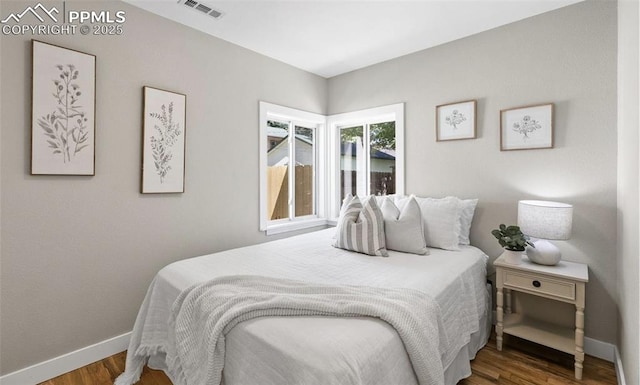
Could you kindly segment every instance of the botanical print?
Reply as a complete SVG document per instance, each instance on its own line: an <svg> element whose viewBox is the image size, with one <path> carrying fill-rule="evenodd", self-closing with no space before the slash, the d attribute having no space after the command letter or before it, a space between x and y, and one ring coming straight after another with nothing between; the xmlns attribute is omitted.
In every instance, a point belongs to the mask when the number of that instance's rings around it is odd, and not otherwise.
<svg viewBox="0 0 640 385"><path fill-rule="evenodd" d="M145 86L143 90L144 105L143 116L143 148L141 193L184 193L184 183L186 120L186 95Z"/></svg>
<svg viewBox="0 0 640 385"><path fill-rule="evenodd" d="M525 115L521 120L513 124L513 131L514 131L522 135L522 140L526 142L529 138L529 134L533 132L542 128L542 127L538 120L532 119L530 115Z"/></svg>
<svg viewBox="0 0 640 385"><path fill-rule="evenodd" d="M453 129L457 129L459 124L467 120L465 116L460 112L456 109L454 109L450 115L445 117L445 123L451 126L453 126Z"/></svg>
<svg viewBox="0 0 640 385"><path fill-rule="evenodd" d="M442 141L468 139L472 139L476 137L476 100L464 101L436 106L436 141Z"/></svg>
<svg viewBox="0 0 640 385"><path fill-rule="evenodd" d="M58 155L63 163L71 162L79 152L88 146L89 131L87 125L87 120L82 105L78 103L82 94L80 87L76 81L80 75L78 69L72 64L63 65L59 64L55 66L59 71L59 79L52 79L55 89L52 95L56 103L56 108L49 114L38 119L38 125L43 129L43 133L48 139L46 140L53 153Z"/></svg>
<svg viewBox="0 0 640 385"><path fill-rule="evenodd" d="M501 110L500 115L501 132L500 137L500 146L501 150L513 150L536 149L553 148L553 103L513 108Z"/></svg>
<svg viewBox="0 0 640 385"><path fill-rule="evenodd" d="M31 143L31 175L95 175L95 92L96 56L37 41L32 39L32 86Z"/></svg>
<svg viewBox="0 0 640 385"><path fill-rule="evenodd" d="M161 127L155 123L154 127L157 132L157 136L151 136L150 141L156 172L160 179L160 183L164 183L165 176L171 169L170 162L173 156L171 149L177 141L182 132L179 123L173 121L173 107L174 103L170 102L168 108L168 116L167 113L167 107L163 103L160 108L160 113L155 112L149 113L150 117L157 119L161 123Z"/></svg>

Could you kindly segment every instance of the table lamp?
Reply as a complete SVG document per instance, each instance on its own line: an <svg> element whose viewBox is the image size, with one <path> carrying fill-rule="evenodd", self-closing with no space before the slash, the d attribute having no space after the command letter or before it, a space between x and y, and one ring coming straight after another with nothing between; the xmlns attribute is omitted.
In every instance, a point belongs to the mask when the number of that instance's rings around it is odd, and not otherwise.
<svg viewBox="0 0 640 385"><path fill-rule="evenodd" d="M518 204L518 225L523 233L531 238L531 241L535 247L527 247L526 252L529 259L535 263L545 265L555 265L561 260L561 253L557 246L556 246L548 240L566 240L570 238L572 226L572 222L573 206L569 204L548 201L528 200L521 200Z"/></svg>

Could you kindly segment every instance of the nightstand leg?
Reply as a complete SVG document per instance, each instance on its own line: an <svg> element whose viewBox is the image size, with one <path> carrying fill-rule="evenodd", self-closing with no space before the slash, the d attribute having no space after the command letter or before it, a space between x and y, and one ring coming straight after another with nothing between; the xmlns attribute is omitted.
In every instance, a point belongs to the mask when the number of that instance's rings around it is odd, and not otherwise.
<svg viewBox="0 0 640 385"><path fill-rule="evenodd" d="M511 306L512 302L511 295L511 290L509 289L504 289L505 299L505 311L507 314L511 314L512 312Z"/></svg>
<svg viewBox="0 0 640 385"><path fill-rule="evenodd" d="M496 296L497 307L496 318L497 316L496 325L496 342L497 350L500 351L502 350L503 336L503 289L498 286Z"/></svg>
<svg viewBox="0 0 640 385"><path fill-rule="evenodd" d="M575 354L575 378L579 380L583 379L582 378L584 357L584 308L578 307L576 305L576 318L575 341L576 345Z"/></svg>

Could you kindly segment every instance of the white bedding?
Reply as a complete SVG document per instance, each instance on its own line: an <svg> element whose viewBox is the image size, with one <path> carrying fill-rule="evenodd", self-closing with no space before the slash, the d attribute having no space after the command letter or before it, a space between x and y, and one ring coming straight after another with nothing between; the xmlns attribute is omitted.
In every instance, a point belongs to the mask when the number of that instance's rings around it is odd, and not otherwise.
<svg viewBox="0 0 640 385"><path fill-rule="evenodd" d="M444 362L446 384L453 384L470 374L469 361L488 338L486 325L488 296L485 287L487 257L479 249L464 245L461 251L445 251L432 249L430 255L417 255L389 251L389 258L372 257L331 247L334 228L318 232L180 261L163 268L154 279L139 312L129 348L126 371L116 384L128 384L135 380L141 363L149 357L149 366L166 370L165 357L170 309L180 292L193 284L228 275L258 275L328 284L407 288L419 290L431 295L440 306L442 319L451 333L458 333L462 338L460 345ZM226 339L226 352L223 381L226 385L251 384L417 384L416 379L402 342L394 329L381 320L369 318L304 317L266 317L243 322L231 330Z"/></svg>

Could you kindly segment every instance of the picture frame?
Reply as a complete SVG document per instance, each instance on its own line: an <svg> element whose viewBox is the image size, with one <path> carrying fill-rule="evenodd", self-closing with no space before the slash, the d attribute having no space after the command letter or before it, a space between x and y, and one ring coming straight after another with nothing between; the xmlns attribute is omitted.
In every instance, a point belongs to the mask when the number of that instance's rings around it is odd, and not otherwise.
<svg viewBox="0 0 640 385"><path fill-rule="evenodd" d="M142 154L141 193L184 193L185 175L186 127L186 94L145 86L143 87Z"/></svg>
<svg viewBox="0 0 640 385"><path fill-rule="evenodd" d="M521 150L532 149L544 149L553 148L554 144L553 136L553 121L554 107L553 103L540 104L511 108L500 111L500 147L501 151Z"/></svg>
<svg viewBox="0 0 640 385"><path fill-rule="evenodd" d="M85 53L32 39L32 76L31 131L31 175L78 175L91 176L95 175L95 111L96 79L96 55Z"/></svg>
<svg viewBox="0 0 640 385"><path fill-rule="evenodd" d="M436 142L444 141L470 139L476 138L476 114L477 100L468 100L464 101L446 104L436 106Z"/></svg>

